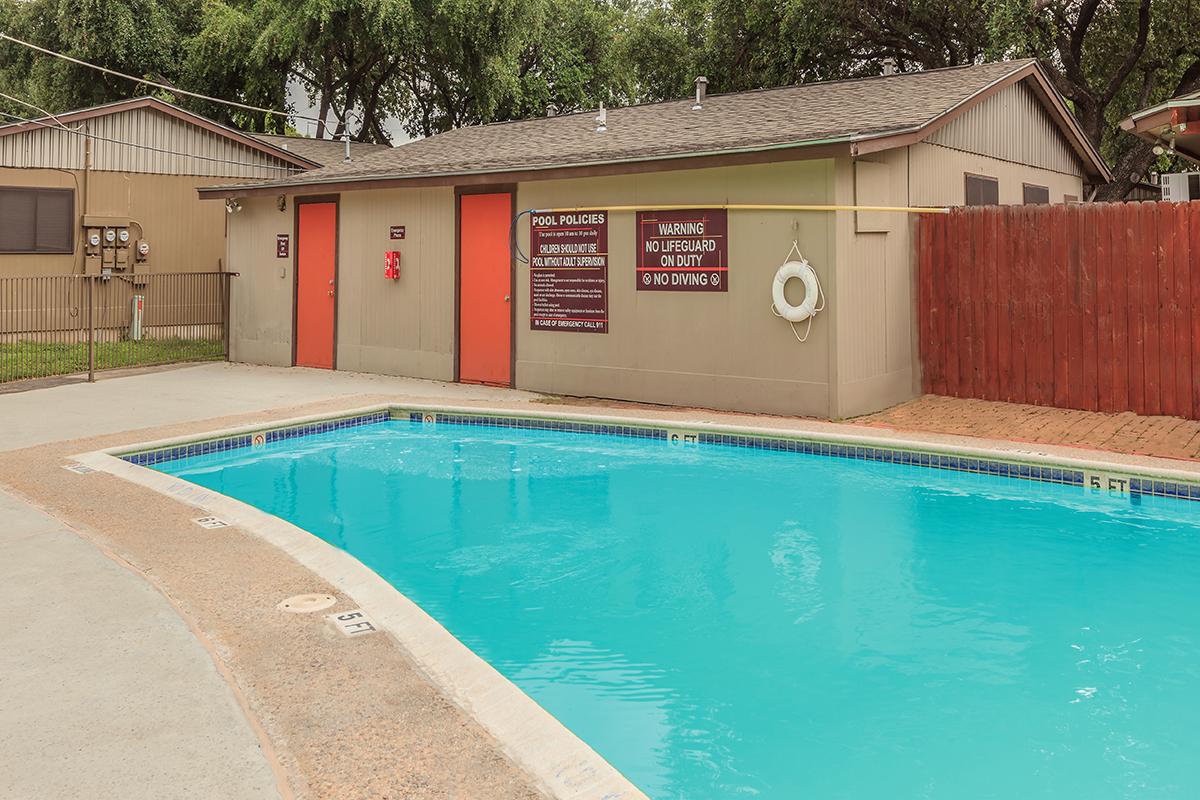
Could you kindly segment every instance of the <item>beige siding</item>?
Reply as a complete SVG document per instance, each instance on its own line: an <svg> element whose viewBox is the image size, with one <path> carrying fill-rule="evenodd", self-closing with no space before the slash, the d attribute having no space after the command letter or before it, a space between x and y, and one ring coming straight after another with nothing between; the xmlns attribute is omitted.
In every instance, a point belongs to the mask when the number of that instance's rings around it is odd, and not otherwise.
<svg viewBox="0 0 1200 800"><path fill-rule="evenodd" d="M635 289L635 236L633 211L609 214L609 333L603 334L530 331L529 267L516 264L515 385L533 391L783 414L846 417L868 413L912 398L919 389L913 249L916 216L908 213L728 211L730 270L728 293L640 292ZM350 191L341 195L338 362L340 368L441 378L451 378L454 348L454 198L449 188ZM923 143L854 160L845 158L525 183L518 185L517 208L689 205L697 208L736 203L812 204L955 205L963 203L965 171L998 177L1002 202L1020 202L1022 182L1047 186L1055 203L1082 191L1080 176L935 144ZM275 226L261 221L280 218L272 203L256 200L231 220L230 267L253 277L235 282L234 354L239 359L289 363L292 277L274 259ZM819 275L827 302L802 344L770 307L774 272L788 256L794 238ZM394 284L383 279L383 252L394 247L402 252L402 279ZM395 244L386 238L389 225L406 225L409 239ZM529 248L528 218L517 230L523 248ZM801 287L791 284L788 295L794 300Z"/></svg>
<svg viewBox="0 0 1200 800"><path fill-rule="evenodd" d="M75 254L26 254L0 253L0 276L33 276L67 274L82 271L83 266L81 245L82 230L76 230ZM74 173L51 170L24 170L0 168L0 186L19 187L62 188L75 190L75 212L77 219L82 213L78 183L80 176Z"/></svg>
<svg viewBox="0 0 1200 800"><path fill-rule="evenodd" d="M231 281L231 360L278 366L290 366L292 362L292 315L293 281L292 258L276 258L276 235L285 233L291 237L294 252L293 211L290 203L284 212L278 211L275 198L242 199L243 209L230 221L228 238L229 268L241 274ZM223 207L219 201L204 201L218 208Z"/></svg>
<svg viewBox="0 0 1200 800"><path fill-rule="evenodd" d="M517 386L537 391L787 414L824 415L829 413L831 314L817 315L806 343L798 343L789 325L771 312L771 289L774 273L787 257L794 237L820 276L832 308L837 306L832 230L826 213L728 211L730 272L728 293L635 291L635 230L633 212L612 213L609 222L609 334L530 331L529 267L517 265ZM527 183L519 187L518 208L608 205L694 204L697 208L726 203L822 204L831 202L832 160L821 160L746 167L653 173L641 175ZM519 236L528 244L528 226L523 222Z"/></svg>
<svg viewBox="0 0 1200 800"><path fill-rule="evenodd" d="M999 203L1004 204L1021 204L1023 200L1022 184L1029 183L1048 187L1051 203L1062 203L1067 195L1082 199L1083 188L1081 177L1019 164L926 143L918 143L908 148L911 155L910 183L910 201L917 205L962 205L965 201L965 173L986 175L997 178L999 185Z"/></svg>
<svg viewBox="0 0 1200 800"><path fill-rule="evenodd" d="M337 365L341 369L447 380L454 378L454 191L451 187L353 192L340 196ZM384 252L391 250L401 252L401 277L395 281L384 278ZM406 239L390 240L389 227L404 224Z"/></svg>
<svg viewBox="0 0 1200 800"><path fill-rule="evenodd" d="M0 275L56 275L82 271L82 216L86 214L125 217L139 223L152 249L149 264L155 272L206 271L218 270L224 257L226 213L221 202L199 200L196 188L210 184L211 179L187 176L154 175L93 172L89 176L80 171L62 171L46 169L0 169L0 186L28 186L70 188L74 190L77 222L75 254L0 254Z"/></svg>
<svg viewBox="0 0 1200 800"><path fill-rule="evenodd" d="M914 397L915 376L913 314L914 304L911 256L913 216L899 212L871 213L869 227L855 220L856 212L838 212L831 221L836 230L838 301L833 313L836 327L835 394L829 416L842 418L865 414ZM838 204L907 206L908 160L904 149L871 155L866 169L849 159L837 159L835 185Z"/></svg>
<svg viewBox="0 0 1200 800"><path fill-rule="evenodd" d="M140 108L92 118L69 126L111 141L93 138L92 169L100 171L202 176L212 178L278 178L299 170L278 159L201 127L149 108ZM0 138L0 166L83 169L85 165L85 136L54 128L42 127ZM147 147L135 147L117 142L127 142Z"/></svg>
<svg viewBox="0 0 1200 800"><path fill-rule="evenodd" d="M836 304L832 231L827 215L729 211L731 278L729 293L635 292L633 213L610 214L610 334L555 333L529 330L529 274L525 264L517 267L516 386L541 391L796 414L829 414L830 315L818 315L806 344L797 342L789 326L771 313L771 281L795 238L820 274L831 304ZM338 368L446 379L452 378L454 346L454 197L451 189L349 191L341 196L339 225ZM589 204L629 204L818 203L831 202L832 160L762 166L521 184L518 194L518 208ZM274 364L291 363L292 261L275 259L275 235L291 231L290 197L288 214L280 214L269 199L244 200L244 210L230 219L229 266L243 275L233 283L233 357L237 360ZM402 278L394 283L383 278L383 253L391 248L402 252ZM390 225L406 225L406 240L393 242L387 237ZM529 228L523 223L519 236L527 249Z"/></svg>
<svg viewBox="0 0 1200 800"><path fill-rule="evenodd" d="M929 137L927 142L948 148L987 156L1016 164L1033 166L1060 173L1078 176L1084 174L1079 160L1039 100L1024 81L998 92L964 113L956 117Z"/></svg>

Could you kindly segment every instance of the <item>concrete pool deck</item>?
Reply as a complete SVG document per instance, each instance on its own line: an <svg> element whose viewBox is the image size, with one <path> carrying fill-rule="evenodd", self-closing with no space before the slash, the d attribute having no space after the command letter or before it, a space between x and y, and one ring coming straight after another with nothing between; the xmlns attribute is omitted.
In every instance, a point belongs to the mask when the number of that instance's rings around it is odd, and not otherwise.
<svg viewBox="0 0 1200 800"><path fill-rule="evenodd" d="M109 797L148 798L220 797L275 800L289 795L277 782L268 743L261 741L207 650L163 595L134 573L54 519L0 492L0 601L6 610L0 637L0 710L0 796L16 798Z"/></svg>
<svg viewBox="0 0 1200 800"><path fill-rule="evenodd" d="M654 419L671 424L700 421L819 433L847 433L1027 453L1031 447L948 435L888 430L878 418L850 425L789 419L563 400L548 403L529 393L373 376L216 364L0 396L0 484L26 501L0 505L5 530L22 523L32 536L48 530L71 545L25 547L0 560L0 578L30 595L16 606L35 614L67 574L93 581L101 597L120 590L129 595L127 625L141 619L147 639L191 659L177 669L195 688L194 704L212 714L240 696L240 719L218 718L207 730L216 748L247 757L223 759L221 770L236 762L240 780L257 787L263 774L280 779L264 787L267 794L204 792L190 796L403 797L544 797L544 787L510 760L503 745L438 690L403 647L385 635L345 639L323 622L323 614L284 614L274 608L285 597L306 592L332 593L339 601L330 612L354 608L348 597L277 548L237 526L210 532L195 526L196 508L103 472L81 475L62 469L72 455L111 447L385 403L437 404L553 414L586 413ZM46 692L28 707L41 715L18 723L36 728L53 747L25 748L20 761L0 761L0 796L76 796L94 794L50 785L47 773L65 782L98 757L120 774L123 759L159 764L181 784L211 773L201 761L171 762L177 745L154 732L164 718L151 703L127 725L140 744L135 752L108 753L71 736L102 732L69 713L95 667L96 654L69 636L67 622L42 632L60 655L57 690ZM120 706L135 685L163 685L153 661L111 661L124 682L94 685L99 695ZM1089 452L1104 461L1180 470L1200 477L1200 464ZM47 658L45 650L25 644L5 650L17 669L31 676ZM29 621L16 614L0 624L0 639L19 644ZM1080 458L1078 443L1066 447L1039 445L1031 450L1050 456ZM13 730L12 706L0 689L0 730ZM67 606L60 618L83 614ZM78 741L74 752L57 743ZM119 582L140 584L140 594ZM169 638L190 628L196 635Z"/></svg>

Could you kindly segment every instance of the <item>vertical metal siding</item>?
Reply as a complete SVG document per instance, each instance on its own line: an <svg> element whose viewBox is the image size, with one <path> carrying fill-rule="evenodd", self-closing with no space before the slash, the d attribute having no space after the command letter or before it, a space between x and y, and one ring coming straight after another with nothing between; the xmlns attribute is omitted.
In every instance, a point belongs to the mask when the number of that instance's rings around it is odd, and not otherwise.
<svg viewBox="0 0 1200 800"><path fill-rule="evenodd" d="M1082 196L1082 178L1077 174L1070 174L969 152L941 145L923 142L910 146L911 166L909 173L909 201L915 205L952 206L965 204L964 173L980 174L996 178L999 184L999 202L1003 205L1023 203L1022 184L1027 183L1048 187L1052 204L1062 203L1068 194L1078 199Z"/></svg>
<svg viewBox="0 0 1200 800"><path fill-rule="evenodd" d="M1085 170L1034 92L1021 82L1000 91L968 111L955 118L933 134L927 141L951 148L1073 175L1083 175Z"/></svg>
<svg viewBox="0 0 1200 800"><path fill-rule="evenodd" d="M182 175L221 178L277 178L298 170L283 161L218 134L152 109L141 108L93 118L83 123L93 135L118 141L93 140L93 169L98 171ZM0 166L33 168L84 169L85 137L50 128L36 129L0 138ZM130 142L172 152L167 153L117 143Z"/></svg>

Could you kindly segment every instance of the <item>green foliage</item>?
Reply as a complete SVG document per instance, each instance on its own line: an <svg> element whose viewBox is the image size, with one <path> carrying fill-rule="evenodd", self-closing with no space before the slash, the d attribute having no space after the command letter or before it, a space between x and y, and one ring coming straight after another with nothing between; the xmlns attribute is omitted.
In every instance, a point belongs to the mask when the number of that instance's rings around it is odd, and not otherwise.
<svg viewBox="0 0 1200 800"><path fill-rule="evenodd" d="M130 74L155 79L173 76L182 54L182 43L196 32L196 21L199 17L199 0L157 0L153 2L128 2L124 0L6 0L3 9L6 31L17 37ZM0 85L8 92L55 111L93 105L129 95L132 87L127 81L44 56L6 42L0 45Z"/></svg>
<svg viewBox="0 0 1200 800"><path fill-rule="evenodd" d="M889 60L900 69L929 69L999 58L1038 56L1086 130L1113 164L1132 173L1154 166L1148 147L1117 130L1118 120L1139 107L1200 87L1200 15L1189 0L834 0L0 0L7 31L23 38L109 67L190 90L265 107L284 108L289 86L299 86L330 125L318 135L349 135L358 140L388 141L387 121L396 118L411 136L427 135L461 126L543 114L551 104L562 111L689 96L695 75L705 74L712 93L878 74ZM129 96L139 91L124 80L98 74L9 44L0 44L0 89L56 112ZM208 116L253 130L282 130L283 120L180 97L182 104ZM4 103L4 108L23 115L29 110Z"/></svg>
<svg viewBox="0 0 1200 800"><path fill-rule="evenodd" d="M252 3L204 0L197 32L184 43L180 72L180 82L183 88L215 97L233 99L246 104L267 108L284 108L287 88L288 59L264 57L254 51L259 33ZM210 118L249 130L284 133L284 121L276 116L242 111L220 104L194 100L184 104L193 110Z"/></svg>

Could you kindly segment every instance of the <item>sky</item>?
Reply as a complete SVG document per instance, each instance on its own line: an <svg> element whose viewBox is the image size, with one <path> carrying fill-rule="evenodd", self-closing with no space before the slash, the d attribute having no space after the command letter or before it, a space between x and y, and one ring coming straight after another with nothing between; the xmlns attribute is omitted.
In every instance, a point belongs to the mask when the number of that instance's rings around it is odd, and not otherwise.
<svg viewBox="0 0 1200 800"><path fill-rule="evenodd" d="M288 83L288 99L291 105L298 113L313 117L317 115L317 109L308 99L302 85L298 81L294 80ZM393 145L398 145L413 139L405 133L398 119L392 118L385 123L385 129L391 137ZM293 120L292 124L301 133L307 136L315 136L316 123L308 120ZM337 125L331 114L329 118L332 124Z"/></svg>

